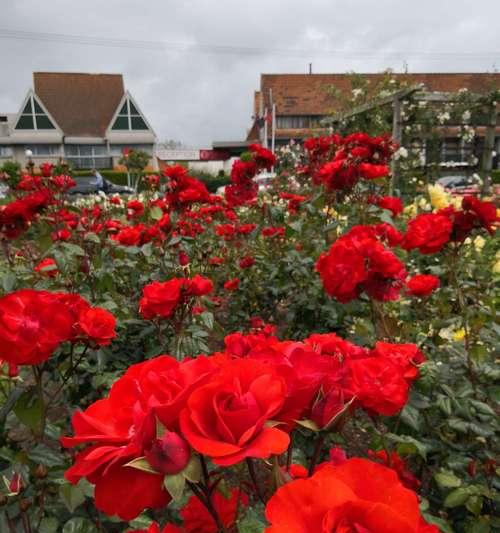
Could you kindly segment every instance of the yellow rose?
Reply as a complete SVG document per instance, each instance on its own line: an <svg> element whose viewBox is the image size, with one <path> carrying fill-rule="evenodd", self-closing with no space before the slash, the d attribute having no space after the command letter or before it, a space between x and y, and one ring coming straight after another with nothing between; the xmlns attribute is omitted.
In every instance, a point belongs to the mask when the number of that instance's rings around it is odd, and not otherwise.
<svg viewBox="0 0 500 533"><path fill-rule="evenodd" d="M465 332L464 328L461 328L453 333L453 340L458 342L463 340L465 336Z"/></svg>
<svg viewBox="0 0 500 533"><path fill-rule="evenodd" d="M428 185L428 192L430 199L431 206L435 209L441 209L446 207L450 205L451 200L450 196L441 185L435 184L437 185Z"/></svg>
<svg viewBox="0 0 500 533"><path fill-rule="evenodd" d="M484 248L486 241L482 236L477 236L474 240L474 246L476 251L479 252Z"/></svg>

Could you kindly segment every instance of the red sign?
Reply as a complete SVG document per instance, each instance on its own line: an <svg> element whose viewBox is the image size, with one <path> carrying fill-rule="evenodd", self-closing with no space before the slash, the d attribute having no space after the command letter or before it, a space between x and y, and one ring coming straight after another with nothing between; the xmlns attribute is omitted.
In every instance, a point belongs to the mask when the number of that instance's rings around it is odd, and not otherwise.
<svg viewBox="0 0 500 533"><path fill-rule="evenodd" d="M205 161L209 161L226 160L230 158L229 152L222 150L200 150L200 160Z"/></svg>

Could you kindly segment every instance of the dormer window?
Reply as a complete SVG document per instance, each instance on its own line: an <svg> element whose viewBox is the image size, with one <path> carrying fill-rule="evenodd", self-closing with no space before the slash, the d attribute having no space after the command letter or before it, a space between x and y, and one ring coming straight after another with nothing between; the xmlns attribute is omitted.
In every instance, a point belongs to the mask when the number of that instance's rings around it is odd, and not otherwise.
<svg viewBox="0 0 500 533"><path fill-rule="evenodd" d="M129 98L127 98L119 112L112 127L112 130L147 130L149 129L143 117Z"/></svg>
<svg viewBox="0 0 500 533"><path fill-rule="evenodd" d="M34 96L30 95L21 114L15 127L18 130L53 130L55 127L51 120L39 104Z"/></svg>

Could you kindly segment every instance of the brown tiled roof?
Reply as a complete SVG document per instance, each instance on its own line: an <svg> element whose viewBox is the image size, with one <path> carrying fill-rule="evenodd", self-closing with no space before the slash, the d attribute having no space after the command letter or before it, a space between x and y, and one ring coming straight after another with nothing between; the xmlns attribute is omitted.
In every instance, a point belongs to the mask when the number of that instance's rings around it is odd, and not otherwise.
<svg viewBox="0 0 500 533"><path fill-rule="evenodd" d="M124 87L122 74L51 73L45 72L35 72L33 75L35 92L60 127L66 136L88 136L103 137L106 130L124 94Z"/></svg>
<svg viewBox="0 0 500 533"><path fill-rule="evenodd" d="M324 115L334 111L335 102L328 94L327 89L332 86L344 93L351 92L351 75L345 74L262 74L260 90L264 98L264 107L270 107L270 89L272 93L272 97L277 109L277 113L281 115ZM500 86L500 73L424 73L420 74L392 74L391 76L399 81L412 85L423 83L428 91L455 92L462 88L466 88L474 93L484 93ZM360 74L373 85L382 80L387 74Z"/></svg>

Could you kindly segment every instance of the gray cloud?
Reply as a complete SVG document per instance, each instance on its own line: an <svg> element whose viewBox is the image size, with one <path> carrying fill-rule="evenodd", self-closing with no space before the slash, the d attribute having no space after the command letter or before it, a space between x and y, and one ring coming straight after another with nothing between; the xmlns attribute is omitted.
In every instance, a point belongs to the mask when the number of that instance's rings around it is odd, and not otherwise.
<svg viewBox="0 0 500 533"><path fill-rule="evenodd" d="M2 74L0 89L0 112L17 112L34 70L98 72L122 72L126 85L154 126L160 139L173 138L194 146L209 146L212 140L243 139L251 122L253 91L258 88L260 72L305 72L311 60L314 72L379 71L387 67L402 70L405 58L410 71L492 71L495 57L471 57L471 54L492 53L500 50L500 34L496 26L500 17L500 3L494 0L472 3L468 0L422 0L412 3L392 0L313 0L305 1L171 0L51 0L45 3L34 0L2 0L0 28L7 29L147 41L162 41L258 48L263 52L258 54L233 53L228 54L143 47L116 48L104 46L6 39L0 39L0 67ZM284 55L278 51L288 49L318 51L310 54ZM343 54L326 55L324 50L344 50ZM444 52L451 54L445 56L431 55ZM500 68L500 53L495 67Z"/></svg>

